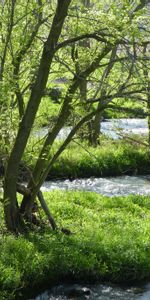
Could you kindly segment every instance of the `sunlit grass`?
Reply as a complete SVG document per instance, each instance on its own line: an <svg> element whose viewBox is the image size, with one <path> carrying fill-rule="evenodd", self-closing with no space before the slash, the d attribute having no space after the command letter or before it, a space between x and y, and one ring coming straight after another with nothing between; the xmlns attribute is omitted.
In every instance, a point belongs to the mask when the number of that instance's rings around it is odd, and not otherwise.
<svg viewBox="0 0 150 300"><path fill-rule="evenodd" d="M122 175L129 174L127 175L149 174L150 170L150 155L148 147L145 147L136 143L127 143L122 140L114 141L110 139L102 138L100 146L96 148L90 147L86 143L82 143L77 140L77 142L72 142L65 150L61 155L53 166L49 174L49 178L80 178L94 176L101 177ZM28 148L27 148L24 156L24 160L33 168L36 162L41 145L42 144L35 139L30 141ZM60 141L57 141L53 147L51 153L51 158L60 145Z"/></svg>
<svg viewBox="0 0 150 300"><path fill-rule="evenodd" d="M50 193L45 193L46 200L59 228L64 227L70 229L72 234L68 236L60 232L52 232L47 225L42 231L33 232L25 237L21 236L17 238L11 235L7 234L0 236L0 290L9 292L10 296L17 289L37 286L41 287L46 284L50 285L56 282L60 279L85 280L110 280L114 282L127 282L136 281L148 278L150 274L150 197L136 196L109 198L88 192L72 192L54 191Z"/></svg>

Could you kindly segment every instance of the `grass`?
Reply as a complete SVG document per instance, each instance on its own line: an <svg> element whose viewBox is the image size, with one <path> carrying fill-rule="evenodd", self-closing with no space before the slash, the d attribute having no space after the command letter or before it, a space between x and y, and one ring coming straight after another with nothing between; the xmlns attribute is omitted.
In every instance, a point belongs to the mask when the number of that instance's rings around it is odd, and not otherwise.
<svg viewBox="0 0 150 300"><path fill-rule="evenodd" d="M48 179L55 178L86 178L91 176L102 177L111 176L126 175L131 175L150 174L150 158L149 149L137 143L129 143L122 140L114 141L110 139L102 138L101 144L98 148L89 147L87 144L83 143L79 145L74 142L71 143L68 147L62 154L57 161L53 166L49 174ZM36 162L38 152L41 144L36 141L38 140L32 140L29 145L27 149L25 154L24 159L32 168ZM57 142L54 147L52 151L54 154L59 143Z"/></svg>
<svg viewBox="0 0 150 300"><path fill-rule="evenodd" d="M58 116L61 105L61 104L57 103L54 101L52 101L50 97L43 97L37 114L36 121L36 126L49 126L50 123ZM123 100L117 99L114 103L116 102L116 105L124 106L125 108L134 109L134 112L126 113L128 112L121 112L109 109L105 109L102 114L103 117L107 119L111 119L115 118L119 119L120 118L135 118L144 117L142 111L143 113L144 106L142 102L142 104L134 101L129 100L129 99L125 101ZM68 121L68 124L73 124L73 120L77 119L83 115L83 108L79 107L77 107L74 111L70 117ZM61 84L60 88L64 87L64 92L66 87Z"/></svg>
<svg viewBox="0 0 150 300"><path fill-rule="evenodd" d="M150 197L136 196L109 198L93 193L53 191L49 193L45 193L45 197L53 215L59 226L69 228L74 234L67 236L60 232L53 232L46 226L42 231L32 232L27 237L21 236L16 239L13 235L1 234L0 239L0 283L1 299L13 299L13 296L19 299L19 292L36 289L37 290L53 284L61 280L80 280L91 281L101 280L116 282L126 282L139 281L150 277Z"/></svg>

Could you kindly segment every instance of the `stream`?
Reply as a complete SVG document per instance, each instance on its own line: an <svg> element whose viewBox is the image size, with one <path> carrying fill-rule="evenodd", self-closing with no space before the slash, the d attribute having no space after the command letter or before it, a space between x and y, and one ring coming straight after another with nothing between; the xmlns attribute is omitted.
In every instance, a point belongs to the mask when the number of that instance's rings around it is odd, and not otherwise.
<svg viewBox="0 0 150 300"><path fill-rule="evenodd" d="M121 136L126 134L128 135L132 134L136 135L138 134L147 135L148 133L148 126L147 119L125 119L121 118L123 119L106 119L101 122L101 133L102 133L111 138L116 139L121 138ZM67 137L71 130L71 127L66 127L62 129L61 129L57 137L59 140L63 139ZM34 132L35 136L41 138L47 134L48 132L48 126Z"/></svg>
<svg viewBox="0 0 150 300"><path fill-rule="evenodd" d="M148 176L120 176L116 177L100 178L94 178L80 179L76 179L72 181L68 180L64 180L50 181L44 183L41 189L43 191L48 191L57 189L68 190L78 190L95 192L107 196L111 197L116 196L124 196L132 194L146 195L150 195L150 175L146 175Z"/></svg>
<svg viewBox="0 0 150 300"><path fill-rule="evenodd" d="M149 284L139 287L134 286L130 287L120 287L116 285L112 285L110 284L106 285L100 284L87 284L83 285L83 284L64 284L51 288L52 289L46 291L42 294L38 296L34 299L28 299L31 300L67 300L71 299L82 300L86 299L93 300L150 300L150 284Z"/></svg>

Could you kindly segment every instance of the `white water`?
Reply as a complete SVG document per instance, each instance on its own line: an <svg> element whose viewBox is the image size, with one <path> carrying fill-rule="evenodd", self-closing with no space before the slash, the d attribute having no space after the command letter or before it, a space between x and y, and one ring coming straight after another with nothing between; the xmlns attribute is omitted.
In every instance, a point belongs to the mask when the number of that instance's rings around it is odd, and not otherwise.
<svg viewBox="0 0 150 300"><path fill-rule="evenodd" d="M148 133L148 126L147 119L105 119L107 120L101 122L101 132L107 136L113 138L113 139L117 139L126 134L128 135L133 134L142 134L147 135ZM58 139L62 139L66 138L69 133L71 129L71 127L66 127L62 129L61 130L57 137ZM40 138L44 136L48 133L48 128L46 127L35 132L35 135Z"/></svg>
<svg viewBox="0 0 150 300"><path fill-rule="evenodd" d="M72 180L74 181L66 180L61 181L63 180L45 182L42 187L43 192L44 191L48 191L57 189L68 190L75 190L90 191L105 195L110 197L114 196L118 196L122 195L123 196L131 194L133 194L150 195L150 176L117 176L119 177L99 178L78 179Z"/></svg>
<svg viewBox="0 0 150 300"><path fill-rule="evenodd" d="M100 284L86 285L76 285L78 284L69 285L63 284L65 285L60 285L55 287L44 293L35 298L35 300L65 300L74 299L81 300L85 299L94 300L150 300L150 285L145 285L145 287L135 287L135 286L127 288L123 287L119 287L114 285L104 285ZM83 289L87 289L90 291L89 295L76 295L72 296L70 295L70 291L75 290L80 290L81 288L81 292Z"/></svg>
<svg viewBox="0 0 150 300"><path fill-rule="evenodd" d="M114 139L118 139L119 138L123 135L128 134L126 135L135 134L142 134L147 135L148 133L148 126L147 119L112 119L110 120L106 120L106 121L101 123L101 132L107 136L108 136Z"/></svg>

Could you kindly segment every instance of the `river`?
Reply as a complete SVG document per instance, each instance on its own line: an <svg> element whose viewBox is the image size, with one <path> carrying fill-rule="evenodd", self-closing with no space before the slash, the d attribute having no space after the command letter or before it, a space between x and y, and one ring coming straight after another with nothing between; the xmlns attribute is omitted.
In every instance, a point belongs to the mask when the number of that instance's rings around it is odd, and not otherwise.
<svg viewBox="0 0 150 300"><path fill-rule="evenodd" d="M70 284L64 284L51 288L52 289L46 291L42 294L36 297L34 300L67 300L71 299L82 300L86 299L93 300L150 300L150 286L149 284L142 286L138 287L134 286L130 287L120 287L116 285L107 284L103 285L103 284ZM31 300L33 299L28 299Z"/></svg>
<svg viewBox="0 0 150 300"><path fill-rule="evenodd" d="M147 119L136 119L132 118L134 119L107 119L101 122L101 133L105 134L105 135L114 139L122 138L121 137L121 136L127 134L127 135L134 134L136 135L137 134L147 135L148 133L148 126ZM61 129L57 137L58 139L62 139L66 138L69 133L71 129L71 127L66 127L62 129ZM44 136L48 133L48 129L49 128L45 127L39 130L35 131L35 135L40 138Z"/></svg>
<svg viewBox="0 0 150 300"><path fill-rule="evenodd" d="M116 177L100 178L94 178L80 179L76 179L72 181L68 180L64 180L50 181L44 183L42 187L42 191L48 191L56 189L69 190L75 190L90 191L105 195L110 197L115 196L121 196L119 195L125 196L131 194L133 194L150 195L150 175L146 175L148 176L120 176Z"/></svg>

